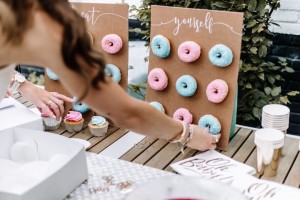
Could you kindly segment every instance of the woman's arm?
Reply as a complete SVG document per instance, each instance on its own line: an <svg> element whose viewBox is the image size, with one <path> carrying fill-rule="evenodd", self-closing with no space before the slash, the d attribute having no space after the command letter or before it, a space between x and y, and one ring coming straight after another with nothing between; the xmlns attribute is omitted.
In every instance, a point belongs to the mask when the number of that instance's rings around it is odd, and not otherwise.
<svg viewBox="0 0 300 200"><path fill-rule="evenodd" d="M56 92L50 92L36 86L27 80L25 80L17 89L17 91L21 93L23 97L27 99L32 103L43 113L53 118L55 118L59 119L63 115L64 111L64 101L71 102L72 102L72 99ZM12 85L12 84L14 80L12 78L12 81L10 85ZM17 73L16 71L15 74Z"/></svg>
<svg viewBox="0 0 300 200"><path fill-rule="evenodd" d="M111 80L106 81L108 82L99 82L100 91L91 87L89 92L83 102L89 105L94 111L111 119L116 126L125 128L129 130L149 136L163 139L170 140L181 134L183 130L181 122L176 121L166 115L163 114L146 102L135 99L127 94L126 91L117 84ZM209 134L207 130L197 126L192 126L194 132L193 137L187 145L188 146L199 150L212 149L216 148L216 140L219 140L221 135L219 133L216 137ZM63 76L63 74L69 74L65 78L61 80L65 87L76 96L80 96L82 93L84 82L82 77L76 73L72 72L67 73L63 71L69 69L64 68L57 72Z"/></svg>

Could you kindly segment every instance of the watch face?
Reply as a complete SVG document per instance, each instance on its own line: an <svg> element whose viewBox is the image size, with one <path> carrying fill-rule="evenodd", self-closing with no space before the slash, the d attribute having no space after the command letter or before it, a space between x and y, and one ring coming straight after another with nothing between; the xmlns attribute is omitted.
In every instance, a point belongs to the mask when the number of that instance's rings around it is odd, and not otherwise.
<svg viewBox="0 0 300 200"><path fill-rule="evenodd" d="M18 73L16 74L15 75L15 80L21 83L25 81L25 78L22 74Z"/></svg>

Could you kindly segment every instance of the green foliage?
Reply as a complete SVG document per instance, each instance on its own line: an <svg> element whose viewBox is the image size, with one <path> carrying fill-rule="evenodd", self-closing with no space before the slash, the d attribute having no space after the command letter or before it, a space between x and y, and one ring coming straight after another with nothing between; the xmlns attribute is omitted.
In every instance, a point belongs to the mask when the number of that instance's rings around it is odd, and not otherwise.
<svg viewBox="0 0 300 200"><path fill-rule="evenodd" d="M28 78L28 82L29 81L34 84L42 86L43 84L44 86L44 75L41 75L37 76L35 71L33 71L29 74Z"/></svg>
<svg viewBox="0 0 300 200"><path fill-rule="evenodd" d="M139 99L144 100L145 100L145 94L146 86L146 82L143 82L139 84L129 84L128 86L128 90L129 94L133 94L131 95Z"/></svg>
<svg viewBox="0 0 300 200"><path fill-rule="evenodd" d="M239 88L237 122L240 124L258 124L261 116L261 111L263 106L269 103L276 103L285 104L289 103L288 96L295 96L300 92L293 92L283 95L281 89L281 84L284 80L282 76L284 72L292 73L293 69L287 66L285 58L280 58L277 63L273 63L266 60L268 49L272 44L272 39L273 33L269 31L268 27L272 24L276 24L272 22L271 17L272 12L278 8L280 4L280 0L228 0L224 1L218 0L144 0L139 8L133 7L132 10L136 12L136 16L146 28L145 30L138 30L145 35L145 39L148 41L147 45L149 45L150 27L150 6L154 5L171 6L184 7L241 12L244 12L244 23L242 43L241 54L240 68L238 84Z"/></svg>

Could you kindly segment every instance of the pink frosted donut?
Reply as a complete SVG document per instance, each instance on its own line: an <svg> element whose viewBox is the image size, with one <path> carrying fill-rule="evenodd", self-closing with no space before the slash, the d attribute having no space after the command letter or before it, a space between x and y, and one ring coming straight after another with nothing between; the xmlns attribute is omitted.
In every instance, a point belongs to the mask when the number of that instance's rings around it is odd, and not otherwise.
<svg viewBox="0 0 300 200"><path fill-rule="evenodd" d="M189 112L190 111L184 108L180 108L176 110L173 115L173 119L177 120L178 121L182 121L187 124L191 124L193 120L193 115Z"/></svg>
<svg viewBox="0 0 300 200"><path fill-rule="evenodd" d="M123 43L121 37L116 34L109 34L104 36L101 42L101 45L104 51L110 54L114 54L120 51L122 47Z"/></svg>
<svg viewBox="0 0 300 200"><path fill-rule="evenodd" d="M180 59L181 60L184 62L193 62L198 59L201 53L201 48L196 42L192 41L186 41L182 43L181 43L179 47L178 48L178 52L177 52Z"/></svg>
<svg viewBox="0 0 300 200"><path fill-rule="evenodd" d="M206 95L209 101L213 103L219 103L223 101L226 97L228 93L228 87L227 83L223 80L219 79L217 79L213 81L207 86L206 93Z"/></svg>
<svg viewBox="0 0 300 200"><path fill-rule="evenodd" d="M168 83L168 78L163 69L159 68L154 68L149 72L148 79L148 83L150 87L154 90L158 90L159 91L163 90L167 87Z"/></svg>

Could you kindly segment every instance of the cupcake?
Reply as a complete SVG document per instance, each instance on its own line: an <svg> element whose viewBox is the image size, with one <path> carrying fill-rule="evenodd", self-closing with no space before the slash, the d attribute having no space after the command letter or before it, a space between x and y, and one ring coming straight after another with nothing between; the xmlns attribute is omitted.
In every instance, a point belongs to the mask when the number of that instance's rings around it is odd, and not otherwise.
<svg viewBox="0 0 300 200"><path fill-rule="evenodd" d="M67 115L65 116L64 121L66 128L67 131L72 133L73 132L78 132L82 130L84 120L81 113L76 111L69 111Z"/></svg>
<svg viewBox="0 0 300 200"><path fill-rule="evenodd" d="M89 124L88 124L90 131L93 136L104 136L107 132L109 123L106 120L106 119L100 116L93 116Z"/></svg>
<svg viewBox="0 0 300 200"><path fill-rule="evenodd" d="M41 115L43 123L44 129L44 130L48 131L52 131L58 129L60 126L62 119L61 117L58 121L56 118L49 117L47 114L43 113Z"/></svg>

